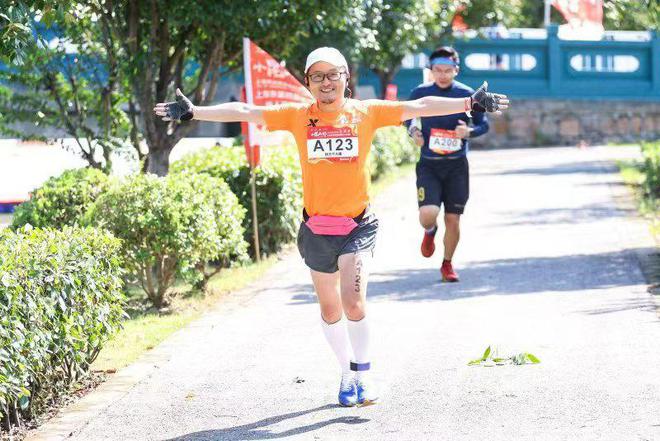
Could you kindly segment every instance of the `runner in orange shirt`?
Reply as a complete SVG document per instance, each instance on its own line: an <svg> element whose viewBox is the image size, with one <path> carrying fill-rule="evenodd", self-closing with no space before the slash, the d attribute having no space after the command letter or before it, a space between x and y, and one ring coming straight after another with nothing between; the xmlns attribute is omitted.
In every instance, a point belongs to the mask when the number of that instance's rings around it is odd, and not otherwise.
<svg viewBox="0 0 660 441"><path fill-rule="evenodd" d="M312 51L307 58L305 69L305 83L314 98L314 102L263 106L235 102L203 107L194 105L177 89L177 101L157 104L153 111L165 120L197 120L223 122L242 121L266 125L269 130L286 130L292 133L297 144L302 172L304 204L303 217L298 236L298 248L310 272L321 310L322 325L325 336L339 362L342 372L338 402L344 406L363 405L378 400L378 394L370 377L369 328L366 313L366 294L370 260L373 255L379 221L369 207L370 175L366 165L375 130L381 127L400 124L412 118L459 113L477 109L500 113L509 103L506 96L486 92L486 83L469 98L426 97L411 101L357 100L346 98L347 84L350 75L347 62L338 49L323 47Z"/></svg>

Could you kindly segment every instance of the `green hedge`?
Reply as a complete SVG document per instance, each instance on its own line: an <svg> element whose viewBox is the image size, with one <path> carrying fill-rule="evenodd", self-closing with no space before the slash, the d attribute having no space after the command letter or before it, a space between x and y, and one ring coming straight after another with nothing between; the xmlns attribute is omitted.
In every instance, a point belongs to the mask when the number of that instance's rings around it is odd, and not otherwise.
<svg viewBox="0 0 660 441"><path fill-rule="evenodd" d="M247 245L244 241L242 224L245 214L236 197L224 181L202 174L177 173L161 178L154 175L134 175L111 186L90 209L89 220L92 224L109 230L122 240L126 268L141 285L154 305L159 307L167 303L168 290L175 281L176 274L189 281L198 281L204 277L198 269L211 260L227 261L245 259Z"/></svg>
<svg viewBox="0 0 660 441"><path fill-rule="evenodd" d="M101 171L91 168L81 168L83 169L68 170L59 176L48 179L39 189L35 190L30 200L18 206L13 216L12 227L15 229L27 224L42 228L48 227L57 228L67 225L82 225L82 219L87 209L107 187L109 178Z"/></svg>
<svg viewBox="0 0 660 441"><path fill-rule="evenodd" d="M645 159L642 167L645 175L644 190L648 198L653 201L654 205L656 200L660 197L660 140L652 142L641 142L642 157Z"/></svg>
<svg viewBox="0 0 660 441"><path fill-rule="evenodd" d="M119 241L108 233L91 228L65 227L62 231L34 229L28 226L15 232L8 230L0 231L0 419L3 428L8 429L37 414L50 399L84 376L105 342L118 330L123 313L123 300Z"/></svg>
<svg viewBox="0 0 660 441"><path fill-rule="evenodd" d="M256 169L257 212L259 221L258 226L260 241L260 248L263 255L277 252L283 244L290 242L296 236L302 210L302 182L298 156L294 147L272 147L262 150L262 165ZM245 239L250 245L250 255L255 256L253 245L252 206L250 180L250 170L242 147L215 147L189 155L172 164L170 172L174 174L185 172L203 173L225 180L247 212L243 224L245 232Z"/></svg>
<svg viewBox="0 0 660 441"><path fill-rule="evenodd" d="M419 156L419 149L408 135L406 129L402 127L386 127L376 131L369 160L370 173L373 180L377 179L384 174L399 165L406 163L412 163L417 161Z"/></svg>

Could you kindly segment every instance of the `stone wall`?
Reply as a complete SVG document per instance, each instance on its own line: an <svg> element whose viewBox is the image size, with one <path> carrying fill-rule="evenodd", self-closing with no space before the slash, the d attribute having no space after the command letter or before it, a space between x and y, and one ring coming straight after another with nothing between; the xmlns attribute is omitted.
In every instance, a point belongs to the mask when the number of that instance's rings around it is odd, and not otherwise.
<svg viewBox="0 0 660 441"><path fill-rule="evenodd" d="M471 140L472 147L519 147L557 145L597 144L611 142L633 142L643 139L651 140L660 139L660 101L636 101L576 100L538 99L515 99L510 109L500 116L489 115L490 131L485 135ZM240 127L232 127L228 124L208 123L200 123L198 127L190 136L197 137L219 137L236 136L240 131ZM14 127L26 133L39 133L46 136L60 137L66 135L61 131L24 124ZM216 102L230 101L232 89L227 88Z"/></svg>
<svg viewBox="0 0 660 441"><path fill-rule="evenodd" d="M512 102L512 107L502 115L489 115L490 133L470 141L474 147L516 147L554 145L600 144L610 142L633 142L643 139L649 140L660 139L660 101L635 102L631 101L526 99L517 99Z"/></svg>

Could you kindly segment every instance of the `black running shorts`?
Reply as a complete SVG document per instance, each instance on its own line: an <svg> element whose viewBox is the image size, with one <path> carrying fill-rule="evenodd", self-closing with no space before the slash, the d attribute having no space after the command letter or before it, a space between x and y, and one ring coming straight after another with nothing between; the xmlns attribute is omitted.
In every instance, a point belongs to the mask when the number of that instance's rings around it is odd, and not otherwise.
<svg viewBox="0 0 660 441"><path fill-rule="evenodd" d="M361 219L356 228L347 235L343 236L321 235L314 234L304 222L301 223L297 239L298 249L307 266L313 270L325 273L333 273L338 271L338 259L340 255L361 252L369 252L373 255L378 227L378 220L373 213L369 213Z"/></svg>
<svg viewBox="0 0 660 441"><path fill-rule="evenodd" d="M444 159L434 160L421 158L416 167L418 206L433 205L440 206L444 204L446 213L462 214L469 197L469 169L468 160L464 155L455 159Z"/></svg>

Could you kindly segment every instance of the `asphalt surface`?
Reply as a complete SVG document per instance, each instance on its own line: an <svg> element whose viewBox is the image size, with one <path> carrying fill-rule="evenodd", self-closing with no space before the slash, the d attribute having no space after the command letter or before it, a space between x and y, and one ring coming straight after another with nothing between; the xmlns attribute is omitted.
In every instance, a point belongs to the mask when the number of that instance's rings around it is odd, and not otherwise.
<svg viewBox="0 0 660 441"><path fill-rule="evenodd" d="M380 384L384 396L378 404L361 408L341 408L335 403L340 373L322 335L318 308L307 271L296 252L289 253L258 283L231 296L198 322L181 331L40 430L32 439L111 440L472 440L660 440L660 321L640 269L637 255L655 249L647 225L637 217L613 160L640 155L635 148L594 147L585 149L567 147L470 152L471 197L462 221L462 237L454 262L462 282L448 285L440 282L441 242L438 236L436 255L427 260L418 253L422 232L417 222L414 176L405 177L380 195L374 205L382 224L370 281L368 315L372 323L373 374ZM543 361L539 365L467 366L468 361L479 357L490 344L503 356L530 351Z"/></svg>

